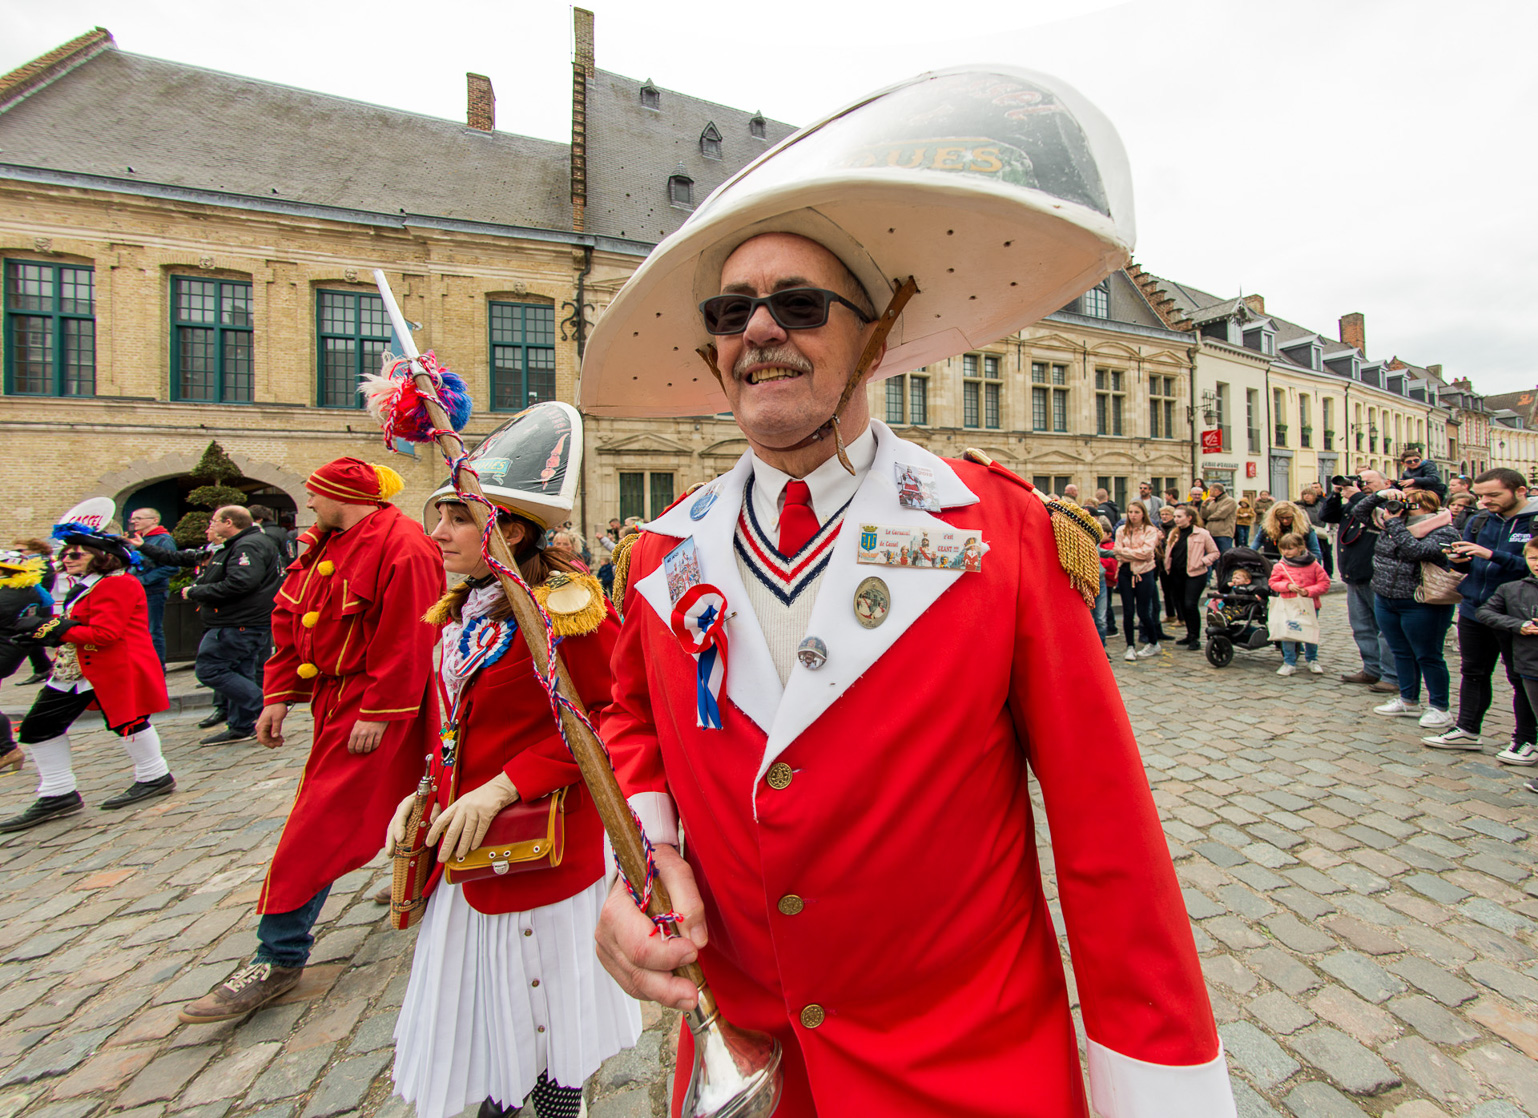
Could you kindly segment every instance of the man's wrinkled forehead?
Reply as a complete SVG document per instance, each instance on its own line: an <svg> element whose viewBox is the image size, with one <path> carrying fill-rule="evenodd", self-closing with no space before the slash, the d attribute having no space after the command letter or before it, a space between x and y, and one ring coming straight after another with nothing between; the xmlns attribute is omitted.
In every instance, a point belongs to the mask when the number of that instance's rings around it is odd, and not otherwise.
<svg viewBox="0 0 1538 1118"><path fill-rule="evenodd" d="M760 294L796 287L853 287L852 293L864 293L862 287L845 262L821 243L799 234L783 232L767 232L751 237L731 252L723 263L720 290L723 294Z"/></svg>

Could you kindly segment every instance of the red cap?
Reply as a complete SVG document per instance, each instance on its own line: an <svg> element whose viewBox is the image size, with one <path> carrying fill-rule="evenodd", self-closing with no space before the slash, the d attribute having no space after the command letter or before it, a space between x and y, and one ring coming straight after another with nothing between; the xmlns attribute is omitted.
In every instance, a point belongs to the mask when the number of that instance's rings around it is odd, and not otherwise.
<svg viewBox="0 0 1538 1118"><path fill-rule="evenodd" d="M377 466L352 457L343 457L317 468L306 481L306 487L318 494L346 503L384 505L404 487L403 481L394 470L386 466Z"/></svg>

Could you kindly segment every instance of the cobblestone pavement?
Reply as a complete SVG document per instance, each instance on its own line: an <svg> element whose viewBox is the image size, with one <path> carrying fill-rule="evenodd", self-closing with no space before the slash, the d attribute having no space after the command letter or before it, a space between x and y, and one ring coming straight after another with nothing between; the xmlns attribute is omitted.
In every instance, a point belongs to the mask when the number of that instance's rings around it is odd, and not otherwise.
<svg viewBox="0 0 1538 1118"><path fill-rule="evenodd" d="M1191 915L1244 1116L1538 1117L1538 883L1533 876L1538 799L1492 753L1443 754L1421 747L1415 720L1376 717L1368 693L1335 680L1358 666L1339 595L1326 599L1322 676L1277 677L1275 650L1238 656L1225 670L1170 646L1158 659L1126 665L1120 637L1111 646ZM137 1118L320 1118L347 1113L407 1118L411 1109L390 1096L391 1031L407 978L413 934L391 931L370 895L386 881L381 861L340 881L323 911L313 963L297 993L237 1024L178 1026L174 1010L233 972L254 947L252 906L296 784L308 722L295 714L288 750L274 754L250 744L199 749L195 709L160 721L179 792L131 815L100 812L94 806L130 779L114 739L97 728L77 734L77 768L89 807L78 817L0 839L0 1118L77 1118L111 1111ZM642 1045L609 1061L589 1086L592 1118L661 1116L677 1016L649 1007ZM0 810L8 814L31 799L32 769L0 780ZM1502 680L1487 731L1510 733L1509 693Z"/></svg>

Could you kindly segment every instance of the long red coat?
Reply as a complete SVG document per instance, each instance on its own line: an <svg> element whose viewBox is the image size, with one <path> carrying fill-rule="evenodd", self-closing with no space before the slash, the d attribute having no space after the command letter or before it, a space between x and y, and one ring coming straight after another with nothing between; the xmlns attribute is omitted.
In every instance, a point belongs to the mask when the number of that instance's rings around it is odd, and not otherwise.
<svg viewBox="0 0 1538 1118"><path fill-rule="evenodd" d="M463 884L466 901L480 913L501 913L525 911L565 899L589 887L603 875L604 828L574 760L557 729L546 694L536 679L527 645L520 633L499 660L473 677L461 698L457 739L458 795L465 794L504 772L525 801L571 786L566 799L565 849L561 866ZM608 709L611 688L610 659L620 631L613 610L592 634L564 638L559 646L577 693L595 721ZM439 805L446 808L453 796L437 752L432 765ZM430 892L438 880L440 867L435 866L425 892Z"/></svg>
<svg viewBox="0 0 1538 1118"><path fill-rule="evenodd" d="M786 1093L778 1118L843 1115L1086 1118L1088 1111L1057 937L1042 886L1027 775L1034 772L1046 806L1059 892L1082 1007L1094 1104L1107 1117L1229 1118L1235 1109L1185 909L1129 722L1088 612L1061 569L1046 511L1027 483L999 469L937 458L876 422L877 458L848 509L806 630L827 644L827 662L816 671L798 664L782 689L731 547L750 459L713 483L717 500L686 499L652 524L637 546L615 669L615 708L603 726L627 792L657 839L666 842L674 803L686 831L686 855L700 883L711 941L700 960L728 1019L775 1035L785 1049ZM696 728L696 666L670 631L662 555L692 533L704 581L723 591L732 618L721 731ZM990 545L978 573L856 564L857 541L865 525L966 530ZM940 514L901 508L892 479L898 463L932 470ZM851 605L857 585L871 575L888 583L892 610L878 628L861 628ZM685 1031L675 1081L674 1114L693 1049Z"/></svg>
<svg viewBox="0 0 1538 1118"><path fill-rule="evenodd" d="M310 701L314 719L313 742L296 798L280 840L258 906L258 913L283 913L299 908L329 883L370 861L380 850L396 806L418 783L437 741L438 713L431 664L437 631L422 618L445 588L441 554L416 521L388 504L345 532L305 533L306 551L291 565L275 600L271 626L276 650L264 669L264 701L268 704ZM349 754L346 744L358 720L388 722L381 745L370 754Z"/></svg>
<svg viewBox="0 0 1538 1118"><path fill-rule="evenodd" d="M96 697L92 706L101 710L108 727L126 726L170 707L164 674L149 634L146 596L140 582L125 570L101 577L70 604L69 618L80 623L67 631L63 639L76 646L80 666Z"/></svg>

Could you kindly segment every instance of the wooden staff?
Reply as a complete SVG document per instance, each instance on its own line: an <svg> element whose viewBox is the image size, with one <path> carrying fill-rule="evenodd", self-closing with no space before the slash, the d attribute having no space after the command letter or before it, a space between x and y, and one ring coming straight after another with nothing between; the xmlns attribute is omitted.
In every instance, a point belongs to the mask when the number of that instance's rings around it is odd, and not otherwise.
<svg viewBox="0 0 1538 1118"><path fill-rule="evenodd" d="M602 743L572 710L561 704L558 709L567 740L626 878L635 886L644 883L648 872L643 840ZM435 442L450 462L465 454L465 446L437 399L437 387L418 364L420 356L382 269L372 273L405 356L411 361L415 383L434 427L441 432ZM538 672L545 677L548 666L545 622L539 607L523 586L499 572L497 576ZM697 961L677 969L674 973L691 981L699 991L697 1011L701 1020L708 1020L717 1010L702 969ZM576 711L587 714L557 650L556 673L558 690ZM491 554L501 565L514 570L518 565L503 535L494 529L489 536ZM671 900L659 877L653 883L647 914L656 917L672 911ZM459 491L484 497L477 475L467 469L451 480ZM471 500L466 506L484 536L488 518L487 507Z"/></svg>

